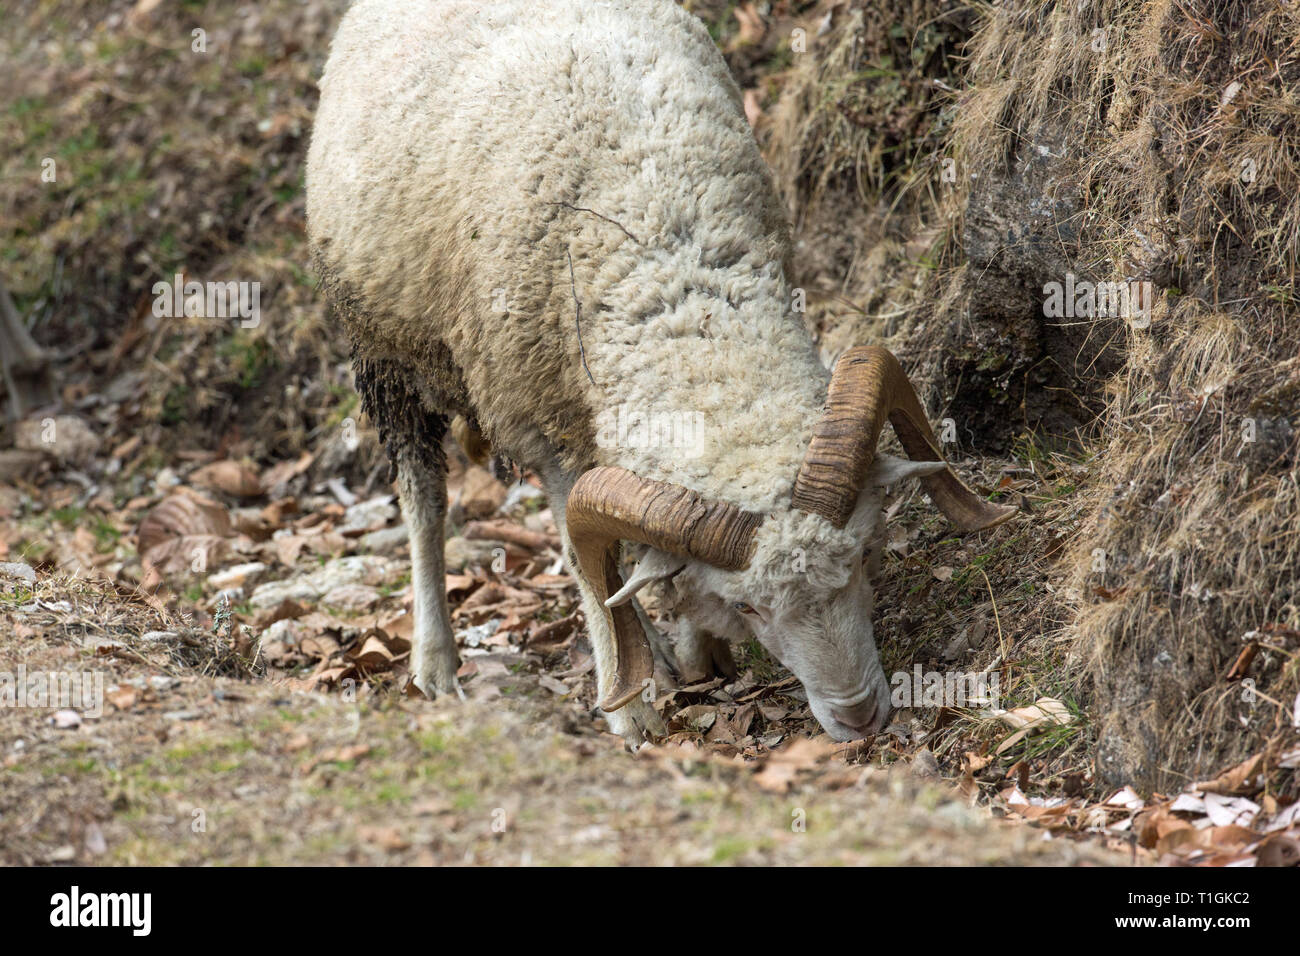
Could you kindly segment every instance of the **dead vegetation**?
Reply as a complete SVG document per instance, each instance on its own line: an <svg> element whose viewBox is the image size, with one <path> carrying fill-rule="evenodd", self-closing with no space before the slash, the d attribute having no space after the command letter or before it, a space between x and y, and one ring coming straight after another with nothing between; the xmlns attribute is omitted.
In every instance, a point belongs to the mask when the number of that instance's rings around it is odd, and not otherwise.
<svg viewBox="0 0 1300 956"><path fill-rule="evenodd" d="M883 336L930 378L935 407L955 420L960 437L990 447L1073 447L1070 520L1054 522L1021 572L1044 585L1044 606L1036 615L1085 681L1080 703L1098 719L1098 772L1107 781L1172 787L1294 735L1297 690L1296 525L1296 335L1294 325L1297 190L1296 12L1275 3L1029 3L978 8L972 21L953 20L955 4L930 4L932 22L969 22L971 35L957 78L932 76L924 61L904 73L912 88L953 85L951 96L929 102L932 116L951 118L938 152L956 175L929 177L929 189L871 178L863 205L918 210L861 252L845 283L859 310L818 315L830 350ZM792 203L826 217L824 169L855 165L875 137L835 116L876 88L862 69L883 35L870 10L853 3L793 79L776 113L791 106L770 145ZM1149 280L1157 293L1149 328L1134 328L1122 318L1046 319L1043 286L1069 272L1091 281ZM899 249L914 248L912 268L899 267ZM791 157L822 156L811 173ZM1015 631L1030 622L1014 614L1005 622ZM856 236L854 212L838 218ZM880 283L879 262L894 279Z"/></svg>

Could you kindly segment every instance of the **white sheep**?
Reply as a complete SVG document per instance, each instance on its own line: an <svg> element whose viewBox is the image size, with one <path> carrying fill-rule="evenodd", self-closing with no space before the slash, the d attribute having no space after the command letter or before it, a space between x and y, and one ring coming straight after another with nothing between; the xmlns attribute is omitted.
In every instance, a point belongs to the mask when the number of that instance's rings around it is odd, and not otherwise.
<svg viewBox="0 0 1300 956"><path fill-rule="evenodd" d="M1012 513L975 497L943 464L915 394L892 355L880 349L855 350L840 359L832 382L792 301L785 268L791 249L786 219L744 115L740 93L702 23L669 0L466 2L462 0L360 0L343 19L325 69L306 176L309 228L316 268L351 337L358 390L397 465L402 505L411 532L416 628L412 660L416 684L427 694L456 693L457 656L444 591L445 464L440 445L449 417L464 416L499 452L541 476L582 599L610 728L634 741L663 730L653 706L651 650L631 597L649 581L671 578L688 641L681 654L694 665L718 658L716 641L752 633L804 683L814 715L835 739L851 739L880 728L890 696L871 633L872 590L862 561L882 543L881 486L911 475L923 475L932 498L961 528L987 527ZM629 438L646 418L691 424L691 447L657 436ZM914 463L872 454L884 419L891 419ZM650 546L626 585L617 571L620 541Z"/></svg>

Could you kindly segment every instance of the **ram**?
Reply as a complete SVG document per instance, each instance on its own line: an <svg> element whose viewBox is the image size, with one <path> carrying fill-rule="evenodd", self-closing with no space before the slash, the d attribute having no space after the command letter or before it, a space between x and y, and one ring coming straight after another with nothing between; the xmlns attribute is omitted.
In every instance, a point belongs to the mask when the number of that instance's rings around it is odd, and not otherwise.
<svg viewBox="0 0 1300 956"><path fill-rule="evenodd" d="M979 499L944 465L918 399L894 356L879 347L853 349L828 374L792 301L789 228L727 68L702 24L669 0L463 2L459 0L360 0L343 19L326 65L308 163L307 204L314 263L351 340L357 389L396 466L403 510L410 530L415 600L414 681L428 695L456 693L457 654L444 591L445 462L440 444L450 419L461 416L501 454L540 476L560 532L567 566L578 582L595 660L600 702L612 729L633 741L663 730L647 694L654 666L650 640L633 598L649 581L667 581L684 627L679 656L692 666L721 658L721 642L752 634L803 682L813 714L835 740L855 739L883 726L890 694L873 640L869 564L883 542L882 486L919 475L934 502L959 529L989 528L1014 510ZM623 423L639 418L689 423L691 442L627 439ZM874 453L884 421L890 420L912 462ZM626 582L618 570L625 545L644 555Z"/></svg>

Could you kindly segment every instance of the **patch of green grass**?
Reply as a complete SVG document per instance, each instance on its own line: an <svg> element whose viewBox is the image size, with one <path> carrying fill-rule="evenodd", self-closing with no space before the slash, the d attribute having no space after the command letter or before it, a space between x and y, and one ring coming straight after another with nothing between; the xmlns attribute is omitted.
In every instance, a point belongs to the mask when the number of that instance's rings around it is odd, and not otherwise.
<svg viewBox="0 0 1300 956"><path fill-rule="evenodd" d="M121 531L103 515L93 515L91 523L91 529L97 540L97 550L104 552L113 550L122 535Z"/></svg>
<svg viewBox="0 0 1300 956"><path fill-rule="evenodd" d="M424 756L439 756L448 752L449 742L445 735L435 731L424 731L415 735L414 741Z"/></svg>
<svg viewBox="0 0 1300 956"><path fill-rule="evenodd" d="M244 753L254 750L255 746L252 741L246 738L236 738L231 740L217 741L207 740L176 746L165 751L162 756L167 760L182 762L216 753L228 753L235 754Z"/></svg>
<svg viewBox="0 0 1300 956"><path fill-rule="evenodd" d="M23 587L19 587L11 592L0 592L0 605L19 607L28 604L34 596L34 591Z"/></svg>
<svg viewBox="0 0 1300 956"><path fill-rule="evenodd" d="M249 78L257 78L264 73L268 65L266 57L260 54L252 54L239 60L236 64L236 70L243 76Z"/></svg>
<svg viewBox="0 0 1300 956"><path fill-rule="evenodd" d="M319 284L319 278L290 261L288 264L288 268L296 283L304 287L310 289L316 289Z"/></svg>
<svg viewBox="0 0 1300 956"><path fill-rule="evenodd" d="M83 508L76 506L65 506L55 509L52 513L53 518L69 530L73 529L79 522L84 512Z"/></svg>
<svg viewBox="0 0 1300 956"><path fill-rule="evenodd" d="M739 857L754 847L752 842L743 838L735 836L731 836L722 838L714 847L711 861L715 864L726 863Z"/></svg>
<svg viewBox="0 0 1300 956"><path fill-rule="evenodd" d="M378 587L379 592L382 596L387 597L399 591L409 584L411 579L411 572L406 572L399 576L391 583L382 585Z"/></svg>
<svg viewBox="0 0 1300 956"><path fill-rule="evenodd" d="M732 36L736 34L739 28L734 13L737 3L729 2L716 18L709 16L705 10L692 10L693 4L686 4L687 9L699 16L714 42L720 48L724 48Z"/></svg>
<svg viewBox="0 0 1300 956"><path fill-rule="evenodd" d="M740 644L736 663L741 672L747 668L752 668L755 676L760 682L770 682L780 675L782 669L768 654L766 650L757 639L751 638Z"/></svg>
<svg viewBox="0 0 1300 956"><path fill-rule="evenodd" d="M327 420L330 427L339 427L345 419L353 416L359 403L359 397L354 390L338 386L331 386L330 391L332 395L337 395L339 402Z"/></svg>
<svg viewBox="0 0 1300 956"><path fill-rule="evenodd" d="M1025 432L1016 437L1012 446L1012 456L1028 463L1054 465L1058 458L1076 462L1081 462L1078 449L1063 437L1051 436L1038 432Z"/></svg>
<svg viewBox="0 0 1300 956"><path fill-rule="evenodd" d="M794 61L794 53L788 41L778 45L770 57L766 71L769 75L783 72L791 67Z"/></svg>
<svg viewBox="0 0 1300 956"><path fill-rule="evenodd" d="M182 260L179 244L174 232L169 229L164 231L158 239L156 246L156 256L163 268L163 273L169 275L179 270Z"/></svg>
<svg viewBox="0 0 1300 956"><path fill-rule="evenodd" d="M1284 286L1273 284L1263 285L1263 290L1269 299L1285 305L1294 305L1296 301L1295 291L1293 286Z"/></svg>
<svg viewBox="0 0 1300 956"><path fill-rule="evenodd" d="M84 157L93 152L101 149L103 145L100 139L100 133L98 127L92 124L86 126L77 134L63 142L56 151L58 155L70 161Z"/></svg>
<svg viewBox="0 0 1300 956"><path fill-rule="evenodd" d="M267 373L278 366L278 360L271 347L264 339L251 337L241 331L224 340L219 344L217 352L220 357L228 362L238 384L241 389L250 390L258 387L263 381Z"/></svg>
<svg viewBox="0 0 1300 956"><path fill-rule="evenodd" d="M389 783L381 786L375 793L375 799L381 803L406 803L412 801L412 795L404 790L400 784Z"/></svg>
<svg viewBox="0 0 1300 956"><path fill-rule="evenodd" d="M50 111L43 97L20 97L10 107L9 113L19 122L22 135L29 147L36 146L48 136L54 128L50 117Z"/></svg>

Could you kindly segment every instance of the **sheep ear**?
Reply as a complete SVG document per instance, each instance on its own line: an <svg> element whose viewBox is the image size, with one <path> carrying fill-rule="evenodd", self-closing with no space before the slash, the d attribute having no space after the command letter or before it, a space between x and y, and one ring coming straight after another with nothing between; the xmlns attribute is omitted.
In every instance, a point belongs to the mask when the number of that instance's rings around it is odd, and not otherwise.
<svg viewBox="0 0 1300 956"><path fill-rule="evenodd" d="M653 581L673 575L684 567L688 558L653 549L649 549L621 589L605 601L607 607L612 608L628 602L644 587Z"/></svg>
<svg viewBox="0 0 1300 956"><path fill-rule="evenodd" d="M937 473L946 469L948 465L943 461L914 461L878 452L873 461L870 479L873 484L880 486L892 485L903 479L911 477L920 477Z"/></svg>

